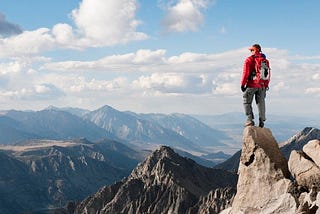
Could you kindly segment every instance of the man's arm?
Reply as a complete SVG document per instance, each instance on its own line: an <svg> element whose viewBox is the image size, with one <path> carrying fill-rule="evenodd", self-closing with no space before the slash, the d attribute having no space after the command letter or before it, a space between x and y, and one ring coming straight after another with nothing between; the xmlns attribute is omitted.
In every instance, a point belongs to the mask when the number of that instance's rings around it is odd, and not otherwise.
<svg viewBox="0 0 320 214"><path fill-rule="evenodd" d="M250 58L247 58L244 63L243 68L242 76L240 86L241 84L241 90L244 91L246 87L248 80L248 79L250 72Z"/></svg>

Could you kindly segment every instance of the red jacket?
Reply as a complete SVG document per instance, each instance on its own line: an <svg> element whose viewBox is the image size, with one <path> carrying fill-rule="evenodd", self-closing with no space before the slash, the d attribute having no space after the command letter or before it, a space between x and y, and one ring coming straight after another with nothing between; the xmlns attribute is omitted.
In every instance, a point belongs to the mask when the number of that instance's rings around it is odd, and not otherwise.
<svg viewBox="0 0 320 214"><path fill-rule="evenodd" d="M241 81L241 86L244 86L252 88L263 88L263 87L267 88L269 84L270 80L270 74L269 76L269 80L261 80L258 82L254 80L251 80L249 77L251 73L251 71L255 70L255 57L265 57L265 55L261 53L260 52L258 56L256 56L252 55L246 58L246 59L243 66L243 71Z"/></svg>

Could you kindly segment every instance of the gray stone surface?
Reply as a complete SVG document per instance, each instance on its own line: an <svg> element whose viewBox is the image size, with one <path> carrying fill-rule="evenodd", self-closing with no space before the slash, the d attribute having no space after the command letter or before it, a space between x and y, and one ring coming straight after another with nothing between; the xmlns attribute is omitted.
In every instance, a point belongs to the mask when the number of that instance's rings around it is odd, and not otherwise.
<svg viewBox="0 0 320 214"><path fill-rule="evenodd" d="M314 184L316 184L320 185L320 169L304 152L300 151L292 151L288 162L290 172L291 172L296 181L297 181L298 185L306 187L310 190Z"/></svg>
<svg viewBox="0 0 320 214"><path fill-rule="evenodd" d="M316 139L308 142L303 148L303 152L305 152L315 163L316 164L320 167L320 140Z"/></svg>
<svg viewBox="0 0 320 214"><path fill-rule="evenodd" d="M248 127L244 129L243 138L243 145L238 174L239 174L239 178L237 186L237 193L232 204L232 208L228 213L295 213L296 209L296 203L294 197L289 193L292 187L292 182L288 179L290 175L286 160L280 151L278 145L269 129L254 127Z"/></svg>

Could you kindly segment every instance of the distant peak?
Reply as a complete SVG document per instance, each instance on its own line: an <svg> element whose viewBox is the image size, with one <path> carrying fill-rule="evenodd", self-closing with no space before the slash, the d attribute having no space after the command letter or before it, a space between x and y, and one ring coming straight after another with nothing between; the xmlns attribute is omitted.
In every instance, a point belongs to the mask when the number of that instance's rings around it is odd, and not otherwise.
<svg viewBox="0 0 320 214"><path fill-rule="evenodd" d="M104 110L117 110L112 107L108 105L105 105L103 106L99 109Z"/></svg>
<svg viewBox="0 0 320 214"><path fill-rule="evenodd" d="M59 108L55 106L51 105L50 105L46 108L44 109L49 110L58 110Z"/></svg>

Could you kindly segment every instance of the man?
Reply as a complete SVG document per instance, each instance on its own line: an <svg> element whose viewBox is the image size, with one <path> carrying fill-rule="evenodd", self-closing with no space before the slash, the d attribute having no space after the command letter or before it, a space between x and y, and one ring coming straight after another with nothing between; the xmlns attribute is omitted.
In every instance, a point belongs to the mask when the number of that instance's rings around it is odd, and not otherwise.
<svg viewBox="0 0 320 214"><path fill-rule="evenodd" d="M266 60L266 56L261 52L261 46L258 44L254 44L249 49L251 52L251 56L247 57L244 63L242 76L241 81L241 89L243 93L243 100L244 110L247 117L247 122L246 120L245 126L254 126L254 116L253 112L252 107L253 98L255 98L259 113L259 127L264 127L264 121L266 120L265 113L265 102L266 92L269 88L270 76L269 62ZM268 62L267 63L268 70L266 71L267 77L264 78L260 77L260 68L262 68L257 66L262 61Z"/></svg>

